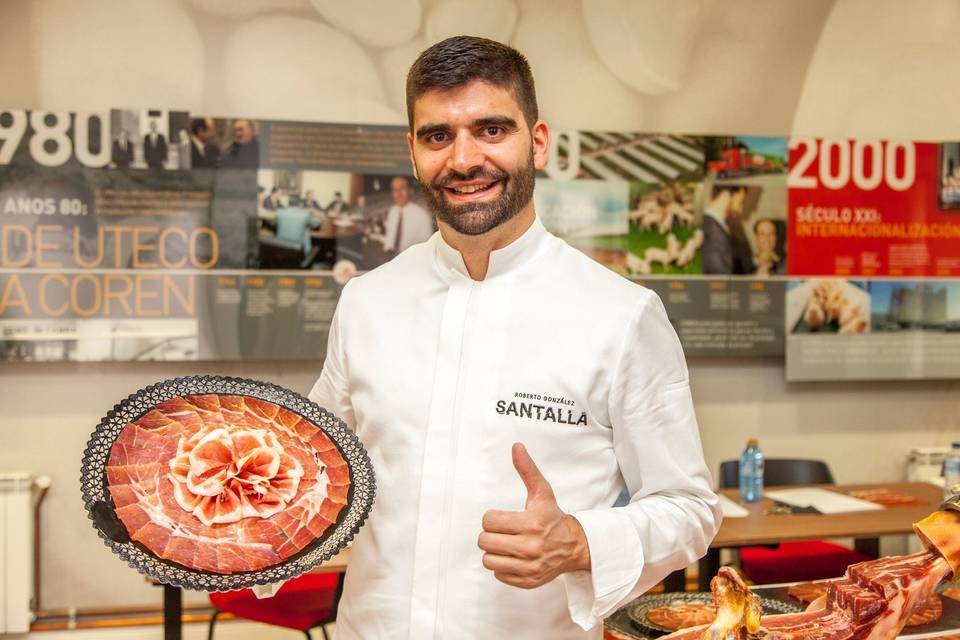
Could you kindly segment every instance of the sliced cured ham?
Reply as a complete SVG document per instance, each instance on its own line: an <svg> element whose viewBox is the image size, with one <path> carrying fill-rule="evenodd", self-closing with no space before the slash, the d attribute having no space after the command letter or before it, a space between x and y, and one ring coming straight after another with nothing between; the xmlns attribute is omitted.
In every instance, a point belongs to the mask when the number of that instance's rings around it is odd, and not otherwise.
<svg viewBox="0 0 960 640"><path fill-rule="evenodd" d="M661 607L652 608L646 614L646 619L651 623L668 630L677 630L710 623L716 618L717 611L715 607L707 604L687 603L679 603Z"/></svg>
<svg viewBox="0 0 960 640"><path fill-rule="evenodd" d="M924 625L939 620L943 613L943 607L942 598L936 593L932 593L925 603L908 618L905 624L906 627L910 627Z"/></svg>
<svg viewBox="0 0 960 640"><path fill-rule="evenodd" d="M350 470L339 450L324 432L298 414L276 404L250 396L209 394L175 397L160 404L124 427L112 446L106 469L107 483L117 516L132 539L157 556L195 570L226 574L264 569L293 557L330 531L347 502L351 485Z"/></svg>
<svg viewBox="0 0 960 640"><path fill-rule="evenodd" d="M849 496L886 506L896 506L916 504L924 504L923 500L915 496L883 488L878 489L874 489L853 491L849 492Z"/></svg>
<svg viewBox="0 0 960 640"><path fill-rule="evenodd" d="M830 583L818 582L805 582L792 585L788 588L788 595L797 599L803 603L808 604L816 600L827 593L827 588Z"/></svg>
<svg viewBox="0 0 960 640"><path fill-rule="evenodd" d="M733 569L723 566L710 584L718 614L713 624L679 631L667 636L670 640L719 640L761 637L765 640L893 640L914 614L924 621L933 613L919 613L929 601L939 583L952 573L960 560L957 539L960 535L960 512L937 512L913 526L928 550L913 555L882 558L851 565L843 579L829 583L822 607L814 606L802 613L781 615L761 616L757 598Z"/></svg>

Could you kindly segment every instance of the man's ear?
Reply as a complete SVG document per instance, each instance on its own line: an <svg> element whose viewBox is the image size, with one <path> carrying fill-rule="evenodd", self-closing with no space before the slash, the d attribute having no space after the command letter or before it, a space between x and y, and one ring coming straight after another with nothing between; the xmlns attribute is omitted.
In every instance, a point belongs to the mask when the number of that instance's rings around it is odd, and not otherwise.
<svg viewBox="0 0 960 640"><path fill-rule="evenodd" d="M408 132L406 135L406 140L408 145L409 157L411 164L414 176L418 181L419 179L417 167L414 156L413 146L414 140L412 134Z"/></svg>
<svg viewBox="0 0 960 640"><path fill-rule="evenodd" d="M532 148L534 161L534 167L539 170L544 168L548 160L551 141L551 133L546 122L542 120L538 120L531 129Z"/></svg>

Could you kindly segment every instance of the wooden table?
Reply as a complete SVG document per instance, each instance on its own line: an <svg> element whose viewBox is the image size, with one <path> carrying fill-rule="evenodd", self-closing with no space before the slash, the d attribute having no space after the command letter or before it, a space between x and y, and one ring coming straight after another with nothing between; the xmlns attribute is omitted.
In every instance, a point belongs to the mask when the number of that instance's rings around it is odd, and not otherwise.
<svg viewBox="0 0 960 640"><path fill-rule="evenodd" d="M819 488L846 494L856 490L883 488L920 498L924 504L890 506L880 510L829 515L811 514L786 514L770 513L774 503L768 497L755 504L742 505L750 512L748 516L740 518L725 518L706 555L699 563L698 584L700 590L709 590L709 582L720 567L720 549L794 541L844 537L854 537L856 549L874 556L879 555L879 537L885 535L912 534L912 524L922 519L937 509L942 502L942 489L925 482L893 482L885 483L838 485L810 485ZM739 495L736 489L722 489L720 493L739 503Z"/></svg>
<svg viewBox="0 0 960 640"><path fill-rule="evenodd" d="M164 640L182 640L182 588L163 584L163 593ZM346 571L349 558L349 549L345 549L329 560L311 571L311 573L342 573ZM344 577L341 575L334 601L334 609L338 603Z"/></svg>
<svg viewBox="0 0 960 640"><path fill-rule="evenodd" d="M334 240L348 238L358 236L363 234L363 225L352 222L349 224L334 224L330 217L323 221L319 228L310 230L310 234L313 239L323 239Z"/></svg>

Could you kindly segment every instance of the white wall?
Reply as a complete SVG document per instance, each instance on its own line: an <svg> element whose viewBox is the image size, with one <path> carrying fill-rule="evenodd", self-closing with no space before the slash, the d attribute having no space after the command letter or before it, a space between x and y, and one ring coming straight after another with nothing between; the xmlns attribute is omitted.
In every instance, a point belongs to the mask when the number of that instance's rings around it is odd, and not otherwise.
<svg viewBox="0 0 960 640"><path fill-rule="evenodd" d="M354 0L350 2L294 0L89 0L2 0L0 14L0 106L26 108L176 107L223 116L300 117L318 121L404 122L401 76L422 46L465 25L512 42L530 55L543 111L557 126L741 134L823 134L935 139L960 138L960 119L954 117L960 85L951 81L951 61L957 59L960 4L947 0L918 3L889 0L548 0L498 0L482 21L473 18L477 3L442 0ZM78 488L80 456L91 430L113 403L149 383L179 375L217 373L264 379L306 393L320 368L320 362L269 362L265 363L3 364L0 368L0 469L25 469L52 476L54 483L43 511L43 606L50 607L159 603L160 593L106 551L85 519ZM960 436L960 381L923 382L786 384L781 360L694 359L690 367L707 460L712 468L738 453L747 437L758 436L768 456L823 457L841 482L897 480L903 476L904 453L910 446L943 444Z"/></svg>

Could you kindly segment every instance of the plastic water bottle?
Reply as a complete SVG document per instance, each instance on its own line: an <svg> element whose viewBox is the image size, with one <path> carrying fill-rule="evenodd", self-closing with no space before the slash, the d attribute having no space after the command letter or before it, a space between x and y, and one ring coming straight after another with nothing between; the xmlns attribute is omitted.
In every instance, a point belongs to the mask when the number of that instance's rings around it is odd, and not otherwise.
<svg viewBox="0 0 960 640"><path fill-rule="evenodd" d="M745 503L754 503L761 500L763 493L764 458L756 438L751 438L739 459L739 489L741 500Z"/></svg>
<svg viewBox="0 0 960 640"><path fill-rule="evenodd" d="M944 485L944 499L949 498L955 493L960 493L960 442L953 442L950 450L945 457L943 465Z"/></svg>

